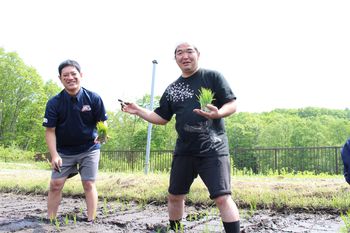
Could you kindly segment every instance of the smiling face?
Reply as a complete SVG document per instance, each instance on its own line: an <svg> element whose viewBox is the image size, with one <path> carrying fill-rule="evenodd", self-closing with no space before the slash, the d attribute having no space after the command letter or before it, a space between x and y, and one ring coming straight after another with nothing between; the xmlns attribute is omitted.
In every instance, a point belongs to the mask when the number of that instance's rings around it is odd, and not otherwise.
<svg viewBox="0 0 350 233"><path fill-rule="evenodd" d="M80 87L80 83L82 78L82 73L81 73L73 66L67 66L63 68L60 77L59 75L60 80L63 85L65 89L68 93L69 95L74 96L79 92L81 85Z"/></svg>
<svg viewBox="0 0 350 233"><path fill-rule="evenodd" d="M198 61L200 54L196 48L188 43L182 43L177 46L175 52L175 59L182 72L182 76L185 78L190 76L198 70Z"/></svg>

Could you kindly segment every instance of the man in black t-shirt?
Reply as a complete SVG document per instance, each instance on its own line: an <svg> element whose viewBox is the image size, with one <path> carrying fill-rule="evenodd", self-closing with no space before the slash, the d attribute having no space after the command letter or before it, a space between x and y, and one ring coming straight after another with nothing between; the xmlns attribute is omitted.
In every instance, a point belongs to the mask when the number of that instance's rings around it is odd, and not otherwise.
<svg viewBox="0 0 350 233"><path fill-rule="evenodd" d="M185 199L195 178L199 175L207 187L210 194L210 198L214 200L220 212L224 227L226 232L240 232L240 226L238 209L231 197L231 186L230 163L228 140L225 130L223 118L233 114L236 110L236 98L224 77L217 71L199 68L198 61L200 54L196 47L188 43L180 43L175 50L175 59L182 73L178 79L167 87L160 100L159 107L152 112L133 103L122 104L122 111L139 116L150 123L163 125L170 121L174 114L176 119L176 130L178 134L171 169L168 200L168 209L171 230L180 229L180 222L183 217ZM210 111L202 111L197 98L200 94L201 88L210 89L214 94L214 101L206 106Z"/></svg>

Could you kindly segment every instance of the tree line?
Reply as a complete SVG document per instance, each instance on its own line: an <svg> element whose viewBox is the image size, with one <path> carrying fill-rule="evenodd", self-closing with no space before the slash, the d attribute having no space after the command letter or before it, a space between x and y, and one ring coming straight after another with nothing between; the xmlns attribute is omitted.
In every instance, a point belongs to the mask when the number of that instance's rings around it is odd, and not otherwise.
<svg viewBox="0 0 350 233"><path fill-rule="evenodd" d="M276 109L272 111L259 113L239 112L225 119L227 132L231 148L283 147L341 146L350 135L350 109L339 110L322 108L309 107L297 109ZM43 152L47 151L42 124L46 102L63 88L51 80L45 82L34 67L27 66L16 52L7 52L0 46L0 146L7 147L14 146L24 150L36 152ZM147 132L148 123L140 118L118 111L112 112L108 110L108 132L110 137L107 143L102 146L102 150L129 150L146 148ZM176 140L175 122L173 118L166 126L153 125L151 146L152 150L165 150L174 148ZM150 105L150 96L146 94L137 101L139 105L146 107ZM159 95L155 100L154 106L158 105Z"/></svg>
<svg viewBox="0 0 350 233"><path fill-rule="evenodd" d="M276 109L272 111L260 113L238 112L229 117L225 118L226 128L229 140L230 148L255 148L278 147L308 147L331 146L342 146L350 134L350 109L334 110L322 108L307 107L309 108L291 109ZM108 143L104 145L104 149L108 150L127 149L145 149L147 136L147 129L148 123L137 117L119 111L114 113L109 113L109 129L111 138ZM152 140L151 145L153 149L163 150L172 149L175 144L177 135L174 129L175 122L173 118L167 125L163 126L154 125L152 132Z"/></svg>

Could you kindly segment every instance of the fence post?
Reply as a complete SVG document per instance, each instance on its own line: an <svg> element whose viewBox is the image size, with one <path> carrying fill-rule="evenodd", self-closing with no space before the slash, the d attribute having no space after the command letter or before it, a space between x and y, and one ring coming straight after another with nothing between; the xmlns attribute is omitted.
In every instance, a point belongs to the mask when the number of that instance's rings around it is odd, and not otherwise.
<svg viewBox="0 0 350 233"><path fill-rule="evenodd" d="M233 173L231 174L235 175L236 173L236 169L235 168L236 166L235 165L237 161L236 162L237 154L237 150L235 146L233 149L233 153L232 157L234 157L232 159L233 163L231 167L232 167Z"/></svg>
<svg viewBox="0 0 350 233"><path fill-rule="evenodd" d="M339 174L339 170L338 155L338 151L339 151L337 147L335 147L335 156L336 168L336 172L335 170L336 174Z"/></svg>
<svg viewBox="0 0 350 233"><path fill-rule="evenodd" d="M274 156L274 169L275 171L278 170L278 174L280 174L280 172L278 168L278 163L277 158L278 160L277 153L277 149L274 149L274 153L275 151Z"/></svg>

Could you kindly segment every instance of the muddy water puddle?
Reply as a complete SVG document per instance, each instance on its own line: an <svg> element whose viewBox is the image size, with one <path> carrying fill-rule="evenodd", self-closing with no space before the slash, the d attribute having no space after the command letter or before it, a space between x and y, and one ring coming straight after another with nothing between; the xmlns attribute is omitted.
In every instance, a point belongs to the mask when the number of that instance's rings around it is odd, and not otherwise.
<svg viewBox="0 0 350 233"><path fill-rule="evenodd" d="M75 198L63 197L60 207L58 220L52 222L45 220L46 212L46 196L20 195L9 193L0 193L0 232L33 232L37 233L44 232L65 232L78 233L82 232L86 233L93 232L125 232L129 233L146 232L166 232L168 220L167 213L167 207L164 205L142 205L134 203L121 203L123 202L100 200L96 220L93 224L85 222L85 201L81 198ZM278 212L267 210L259 210L255 211L241 210L241 232L250 232L254 233L267 232L289 232L294 233L309 232L313 233L334 232L339 232L344 225L344 223L338 215L324 212L311 214L309 213L298 213ZM184 226L183 232L224 232L223 227L216 208L208 209L201 209L190 206L186 206L186 215L183 222Z"/></svg>

